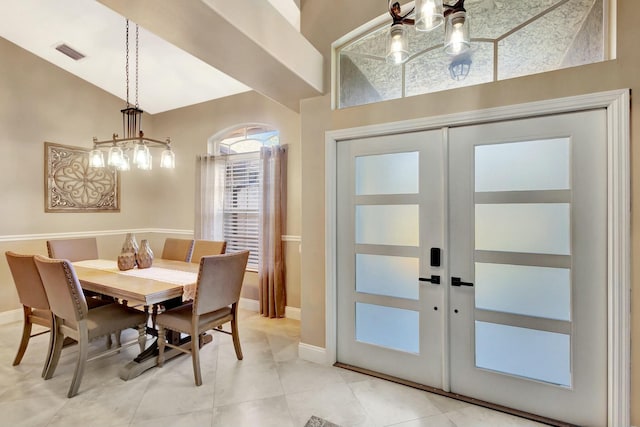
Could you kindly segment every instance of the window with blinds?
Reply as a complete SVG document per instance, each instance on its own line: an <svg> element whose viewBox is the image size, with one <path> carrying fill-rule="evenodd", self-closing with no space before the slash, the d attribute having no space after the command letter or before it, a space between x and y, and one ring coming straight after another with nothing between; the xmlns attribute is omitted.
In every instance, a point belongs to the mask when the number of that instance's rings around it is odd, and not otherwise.
<svg viewBox="0 0 640 427"><path fill-rule="evenodd" d="M262 193L261 180L260 155L258 151L254 153L228 156L226 166L224 204L223 213L224 223L223 227L225 239L227 243L227 252L235 252L248 249L250 253L247 269L257 271L260 257L259 233L261 218L260 210Z"/></svg>
<svg viewBox="0 0 640 427"><path fill-rule="evenodd" d="M279 145L279 131L265 124L244 124L233 128L229 128L211 137L208 142L208 153L225 158L226 162L224 177L224 187L222 221L224 239L227 243L226 250L229 253L245 250L250 251L247 269L258 271L260 259L260 229L262 222L261 206L262 202L262 175L260 155L261 148Z"/></svg>

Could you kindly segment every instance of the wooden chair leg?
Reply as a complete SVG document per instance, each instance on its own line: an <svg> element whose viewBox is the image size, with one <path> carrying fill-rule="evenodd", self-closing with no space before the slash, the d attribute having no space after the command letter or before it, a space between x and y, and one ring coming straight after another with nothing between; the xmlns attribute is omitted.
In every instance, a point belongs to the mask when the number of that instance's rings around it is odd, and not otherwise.
<svg viewBox="0 0 640 427"><path fill-rule="evenodd" d="M159 325L158 328L158 339L157 337L158 349L159 353L158 354L157 365L158 367L162 367L164 363L164 354L166 338L166 333L165 328Z"/></svg>
<svg viewBox="0 0 640 427"><path fill-rule="evenodd" d="M232 336L234 347L236 354L238 360L242 360L243 356L238 332L237 317L235 312L234 315L231 321Z"/></svg>
<svg viewBox="0 0 640 427"><path fill-rule="evenodd" d="M53 339L53 351L49 362L45 372L44 379L47 380L51 378L55 372L59 360L63 345L64 340L64 336L58 329L56 325L57 320L54 320L53 327L52 325L51 333L54 334Z"/></svg>
<svg viewBox="0 0 640 427"><path fill-rule="evenodd" d="M23 324L23 329L21 341L19 345L18 350L13 362L13 366L18 365L21 361L26 351L29 341L31 334L32 328L32 324L29 317L31 313L31 309L23 305L23 313L24 317Z"/></svg>
<svg viewBox="0 0 640 427"><path fill-rule="evenodd" d="M85 325L79 325L78 356L75 371L67 396L69 398L74 397L78 392L80 384L82 380L87 359L88 349L88 333Z"/></svg>
<svg viewBox="0 0 640 427"><path fill-rule="evenodd" d="M45 378L46 373L49 366L53 357L54 349L54 344L55 333L53 329L50 330L47 355L45 361L41 375L42 378ZM64 344L64 339L63 341L63 346Z"/></svg>
<svg viewBox="0 0 640 427"><path fill-rule="evenodd" d="M200 342L200 335L197 330L193 330L191 336L191 351L193 367L195 382L196 386L202 385L202 378L201 373L199 356Z"/></svg>
<svg viewBox="0 0 640 427"><path fill-rule="evenodd" d="M112 338L110 333L106 338L106 345L107 349L109 349L111 348L113 343L112 342Z"/></svg>

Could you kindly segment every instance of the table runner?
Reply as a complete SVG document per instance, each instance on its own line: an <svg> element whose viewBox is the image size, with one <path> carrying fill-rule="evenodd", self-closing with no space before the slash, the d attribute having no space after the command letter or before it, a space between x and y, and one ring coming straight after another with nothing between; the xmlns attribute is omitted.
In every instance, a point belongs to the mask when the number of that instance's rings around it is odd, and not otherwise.
<svg viewBox="0 0 640 427"><path fill-rule="evenodd" d="M122 271L118 269L116 261L96 259L98 260L89 260L74 262L74 266L97 269L145 279L150 279L183 286L183 300L193 299L195 292L197 278L198 274L196 273L157 267L152 267L144 269L135 268L130 270Z"/></svg>

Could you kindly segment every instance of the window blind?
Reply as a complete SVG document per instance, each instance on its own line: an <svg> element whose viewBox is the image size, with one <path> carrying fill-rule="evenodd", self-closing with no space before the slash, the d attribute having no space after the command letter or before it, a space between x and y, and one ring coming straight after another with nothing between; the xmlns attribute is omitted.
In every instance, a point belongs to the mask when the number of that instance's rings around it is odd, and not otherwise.
<svg viewBox="0 0 640 427"><path fill-rule="evenodd" d="M260 158L259 152L247 155L229 156L227 160L226 170L223 215L224 223L223 227L225 239L227 243L227 252L235 252L249 249L250 253L247 268L257 271L260 257L259 230L261 218L260 209L262 196Z"/></svg>

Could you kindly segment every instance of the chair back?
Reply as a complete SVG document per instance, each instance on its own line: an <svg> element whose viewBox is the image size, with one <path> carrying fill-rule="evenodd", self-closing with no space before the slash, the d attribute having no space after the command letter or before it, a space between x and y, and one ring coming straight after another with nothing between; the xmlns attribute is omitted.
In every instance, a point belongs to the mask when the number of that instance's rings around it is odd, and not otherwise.
<svg viewBox="0 0 640 427"><path fill-rule="evenodd" d="M99 258L98 254L97 241L95 237L91 238L69 239L52 240L48 240L47 243L48 254L50 258L61 259L65 259L72 262Z"/></svg>
<svg viewBox="0 0 640 427"><path fill-rule="evenodd" d="M188 262L190 258L193 247L194 241L193 239L186 239L166 238L161 258L163 259L183 261Z"/></svg>
<svg viewBox="0 0 640 427"><path fill-rule="evenodd" d="M193 307L194 314L199 315L217 310L228 306L239 301L241 288L248 259L249 251L243 251L237 253L207 256L201 258L196 291Z"/></svg>
<svg viewBox="0 0 640 427"><path fill-rule="evenodd" d="M80 320L86 318L88 310L86 300L72 264L68 260L52 259L36 255L35 262L41 278L49 301L50 309L56 316L74 324Z"/></svg>
<svg viewBox="0 0 640 427"><path fill-rule="evenodd" d="M49 304L41 278L35 263L33 255L26 255L18 254L7 250L5 254L18 294L21 304L25 306L37 309L49 310Z"/></svg>
<svg viewBox="0 0 640 427"><path fill-rule="evenodd" d="M204 256L224 254L226 249L226 241L195 240L192 254L190 259L192 263L200 263L200 259Z"/></svg>

